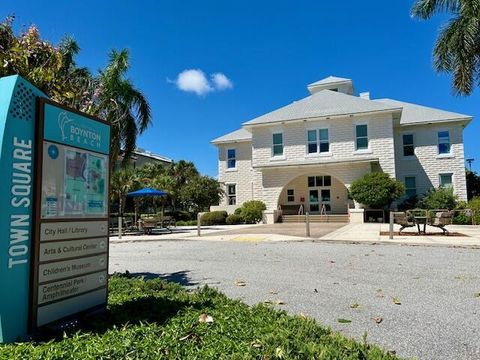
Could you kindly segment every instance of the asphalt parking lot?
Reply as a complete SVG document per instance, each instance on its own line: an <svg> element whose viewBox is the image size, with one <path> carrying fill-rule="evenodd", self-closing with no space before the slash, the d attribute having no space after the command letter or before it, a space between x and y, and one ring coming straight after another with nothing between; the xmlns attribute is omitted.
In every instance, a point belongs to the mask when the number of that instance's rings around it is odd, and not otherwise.
<svg viewBox="0 0 480 360"><path fill-rule="evenodd" d="M110 272L126 270L151 276L160 276L192 288L205 284L218 288L230 297L239 298L250 304L266 301L285 303L276 307L295 314L301 313L314 317L320 322L359 340L367 333L367 341L378 344L402 357L415 357L421 359L480 359L480 250L471 248L356 244L314 242L262 242L258 243L229 241L224 242L191 240L112 243L110 253ZM340 324L339 319L352 321ZM238 286L239 281L245 282L245 286Z"/></svg>

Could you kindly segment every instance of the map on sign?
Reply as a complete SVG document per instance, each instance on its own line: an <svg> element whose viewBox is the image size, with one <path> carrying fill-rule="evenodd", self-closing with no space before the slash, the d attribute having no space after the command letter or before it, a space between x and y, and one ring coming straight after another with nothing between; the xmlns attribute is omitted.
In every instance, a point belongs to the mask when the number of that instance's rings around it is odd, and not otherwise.
<svg viewBox="0 0 480 360"><path fill-rule="evenodd" d="M45 142L42 189L42 218L48 218L82 216L87 217L104 216L107 212L108 157L104 155L61 145Z"/></svg>
<svg viewBox="0 0 480 360"><path fill-rule="evenodd" d="M106 189L106 173L105 158L88 153L80 150L67 150L65 154L65 198L64 211L65 215L90 214L104 214L106 205L105 201Z"/></svg>

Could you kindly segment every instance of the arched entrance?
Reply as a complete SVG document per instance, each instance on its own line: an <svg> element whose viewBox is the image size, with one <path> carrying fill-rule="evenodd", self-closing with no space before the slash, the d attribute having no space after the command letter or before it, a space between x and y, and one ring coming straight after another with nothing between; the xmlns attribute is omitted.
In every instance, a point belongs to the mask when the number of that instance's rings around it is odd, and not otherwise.
<svg viewBox="0 0 480 360"><path fill-rule="evenodd" d="M334 215L347 214L349 205L353 205L352 201L348 199L348 192L346 186L337 178L327 173L311 171L312 173L301 175L293 179L286 185L283 188L278 199L278 208L281 209L284 215L295 215L303 211L303 213L308 212L311 214L330 214Z"/></svg>

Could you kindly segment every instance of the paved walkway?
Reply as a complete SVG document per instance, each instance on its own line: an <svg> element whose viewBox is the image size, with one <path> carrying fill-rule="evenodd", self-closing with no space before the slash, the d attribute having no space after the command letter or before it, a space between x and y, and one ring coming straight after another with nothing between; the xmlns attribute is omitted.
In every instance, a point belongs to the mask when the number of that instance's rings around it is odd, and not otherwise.
<svg viewBox="0 0 480 360"><path fill-rule="evenodd" d="M377 224L373 223L355 224L315 223L311 224L311 238L306 237L305 224L301 223L286 223L284 224L262 225L230 225L202 227L201 237L197 237L197 227L177 227L172 233L164 232L152 235L124 235L121 240L114 236L110 237L112 242L135 242L173 240L235 241L250 242L306 241L319 240L323 241L348 242L384 243L418 245L465 246L480 246L480 226L470 226L452 225L447 228L452 232L457 232L467 236L432 236L426 235L395 236L391 241L387 235L380 235L381 232L388 232L389 224ZM430 233L436 232L440 234L441 230L429 227L426 229ZM405 232L413 233L416 231L408 228ZM395 225L394 229L397 233L400 227Z"/></svg>
<svg viewBox="0 0 480 360"><path fill-rule="evenodd" d="M389 239L389 235L380 235L380 232L389 232L389 224L364 223L366 224L349 224L320 238L320 240L341 241L368 242L400 243L409 244L435 245L460 246L480 246L480 226L476 226L454 225L448 226L449 232L456 232L467 236L441 236L415 235L416 231L413 229L407 229L403 232L411 234L403 236L395 235L393 239ZM427 233L432 233L441 234L442 230L430 227L427 227ZM394 224L394 232L399 232L400 226Z"/></svg>

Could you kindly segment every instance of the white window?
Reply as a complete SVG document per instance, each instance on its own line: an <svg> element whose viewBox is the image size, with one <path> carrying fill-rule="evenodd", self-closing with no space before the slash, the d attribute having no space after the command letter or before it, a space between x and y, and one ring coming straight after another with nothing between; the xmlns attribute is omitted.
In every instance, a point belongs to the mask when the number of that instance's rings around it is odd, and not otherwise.
<svg viewBox="0 0 480 360"><path fill-rule="evenodd" d="M366 124L358 124L360 125L356 125L356 130L355 128L356 134L356 150L364 150L368 149L368 125Z"/></svg>
<svg viewBox="0 0 480 360"><path fill-rule="evenodd" d="M227 187L227 193L228 201L228 205L236 205L236 184L228 184Z"/></svg>
<svg viewBox="0 0 480 360"><path fill-rule="evenodd" d="M294 202L295 200L294 189L287 189L287 202Z"/></svg>
<svg viewBox="0 0 480 360"><path fill-rule="evenodd" d="M275 133L272 135L272 139L273 145L272 150L273 156L282 156L283 154L283 146L284 148L283 141L283 133Z"/></svg>
<svg viewBox="0 0 480 360"><path fill-rule="evenodd" d="M444 173L439 175L440 181L440 186L443 187L451 187L453 186L453 182L452 177L453 179L453 174L451 173Z"/></svg>
<svg viewBox="0 0 480 360"><path fill-rule="evenodd" d="M405 179L405 193L408 198L410 198L417 195L416 186L416 177L414 176L406 176Z"/></svg>
<svg viewBox="0 0 480 360"><path fill-rule="evenodd" d="M308 187L330 187L331 185L331 176L309 176L308 179Z"/></svg>
<svg viewBox="0 0 480 360"><path fill-rule="evenodd" d="M330 151L329 144L329 131L327 127L323 129L315 130L309 130L307 133L307 150L308 154L323 153L327 153Z"/></svg>
<svg viewBox="0 0 480 360"><path fill-rule="evenodd" d="M235 169L236 167L236 149L228 149L227 152L227 168L230 169Z"/></svg>
<svg viewBox="0 0 480 360"><path fill-rule="evenodd" d="M414 139L413 134L403 134L402 138L403 140L403 156L407 157L412 156L414 156Z"/></svg>
<svg viewBox="0 0 480 360"><path fill-rule="evenodd" d="M438 134L438 154L450 154L451 148L450 140L449 131L439 131Z"/></svg>

